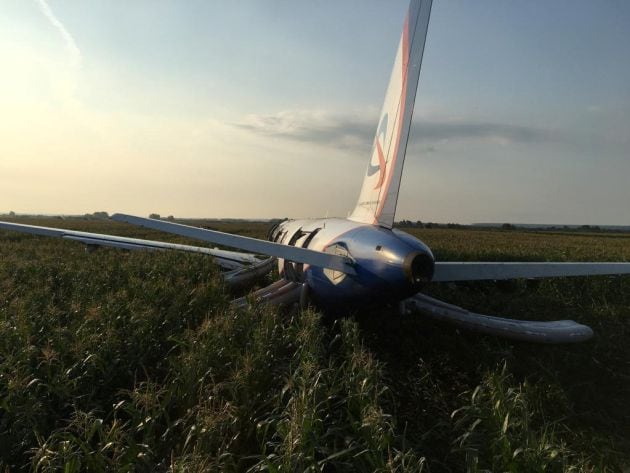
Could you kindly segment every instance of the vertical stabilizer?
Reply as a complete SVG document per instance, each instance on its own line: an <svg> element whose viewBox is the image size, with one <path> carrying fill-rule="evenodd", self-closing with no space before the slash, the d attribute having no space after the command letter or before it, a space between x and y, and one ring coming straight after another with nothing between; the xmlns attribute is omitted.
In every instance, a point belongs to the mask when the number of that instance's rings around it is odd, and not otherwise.
<svg viewBox="0 0 630 473"><path fill-rule="evenodd" d="M431 8L432 0L412 0L405 20L402 34L373 145L372 153L357 205L349 218L354 221L380 225L391 229L393 225L400 183L414 105Z"/></svg>

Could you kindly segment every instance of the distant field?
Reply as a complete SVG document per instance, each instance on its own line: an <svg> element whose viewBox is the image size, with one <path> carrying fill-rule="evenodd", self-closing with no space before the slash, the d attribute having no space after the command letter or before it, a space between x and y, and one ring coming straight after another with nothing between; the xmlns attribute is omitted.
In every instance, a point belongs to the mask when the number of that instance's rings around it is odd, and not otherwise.
<svg viewBox="0 0 630 473"><path fill-rule="evenodd" d="M5 471L431 471L625 471L630 465L630 277L577 278L503 284L429 285L428 294L482 313L526 319L573 319L592 326L597 336L590 342L572 346L530 345L467 333L417 317L397 315L395 308L363 311L334 322L312 311L280 314L263 308L235 313L228 305L233 296L222 286L217 269L209 258L171 253L128 253L108 248L89 254L77 243L0 231L0 470ZM630 261L630 234L556 233L460 229L407 229L430 246L439 260ZM192 241L108 221L20 219L16 222L198 244ZM268 224L206 222L211 228L264 238Z"/></svg>

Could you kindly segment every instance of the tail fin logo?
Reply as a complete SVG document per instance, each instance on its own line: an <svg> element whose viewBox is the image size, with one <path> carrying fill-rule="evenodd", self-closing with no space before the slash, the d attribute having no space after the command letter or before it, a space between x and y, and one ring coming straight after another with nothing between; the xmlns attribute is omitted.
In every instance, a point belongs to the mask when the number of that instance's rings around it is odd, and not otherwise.
<svg viewBox="0 0 630 473"><path fill-rule="evenodd" d="M380 172L378 180L374 188L372 189L379 189L383 184L386 173L386 163L383 151L383 145L387 131L388 121L388 115L386 112L382 118L377 131L372 154L372 160L375 154L378 156L378 165L373 165L371 160L368 165L367 176L373 176L376 172Z"/></svg>

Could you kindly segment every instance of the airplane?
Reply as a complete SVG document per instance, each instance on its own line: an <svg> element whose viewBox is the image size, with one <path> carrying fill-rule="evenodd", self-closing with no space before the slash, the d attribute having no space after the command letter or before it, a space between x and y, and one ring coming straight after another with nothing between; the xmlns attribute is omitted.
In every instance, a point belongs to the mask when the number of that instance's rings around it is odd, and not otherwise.
<svg viewBox="0 0 630 473"><path fill-rule="evenodd" d="M347 218L330 218L282 221L270 230L268 241L225 233L163 220L114 213L111 219L240 250L248 253L218 249L4 222L0 222L0 228L49 237L58 237L83 243L90 250L104 245L129 250L169 250L191 252L212 256L224 270L225 281L235 286L269 273L277 260L280 280L254 293L253 297L272 304L283 304L298 301L304 306L309 301L326 310L354 307L399 304L404 312L417 312L475 331L524 341L546 343L564 343L588 340L594 334L590 328L570 320L545 322L514 320L477 314L432 298L420 292L429 282L444 282L625 274L630 274L630 263L500 262L437 262L429 247L418 239L393 227L399 190L433 0L411 0L405 20L370 157L356 206ZM235 300L235 306L244 306L252 297Z"/></svg>

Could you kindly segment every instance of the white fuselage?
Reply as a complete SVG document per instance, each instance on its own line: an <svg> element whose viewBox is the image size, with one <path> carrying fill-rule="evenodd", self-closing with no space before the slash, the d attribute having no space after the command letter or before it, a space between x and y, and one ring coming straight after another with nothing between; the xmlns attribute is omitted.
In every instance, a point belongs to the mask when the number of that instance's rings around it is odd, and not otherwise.
<svg viewBox="0 0 630 473"><path fill-rule="evenodd" d="M279 223L270 233L269 238L274 242L343 256L352 260L356 275L349 275L342 272L279 259L279 274L286 279L306 283L316 300L326 303L352 302L370 302L376 299L391 302L417 292L420 284L430 280L433 270L434 259L428 247L423 243L410 235L400 231L338 218L290 220Z"/></svg>

